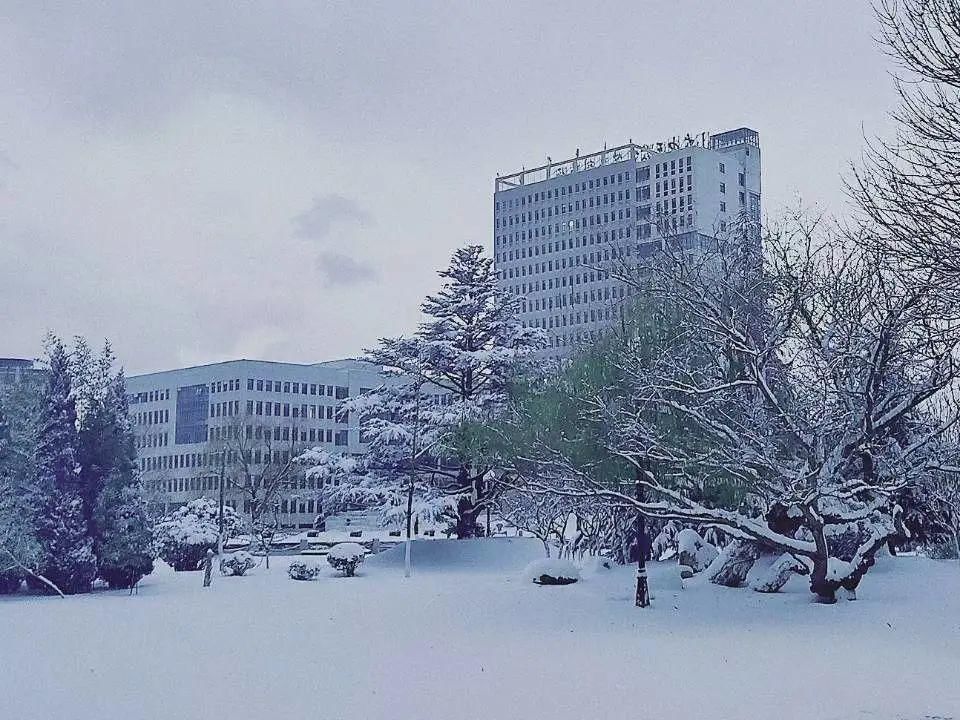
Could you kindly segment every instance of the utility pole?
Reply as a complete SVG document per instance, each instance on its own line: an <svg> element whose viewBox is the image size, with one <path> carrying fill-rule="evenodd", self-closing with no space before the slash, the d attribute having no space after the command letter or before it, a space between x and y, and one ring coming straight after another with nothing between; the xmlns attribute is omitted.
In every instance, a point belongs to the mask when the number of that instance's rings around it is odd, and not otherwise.
<svg viewBox="0 0 960 720"><path fill-rule="evenodd" d="M224 487L225 473L225 452L222 448L220 454L220 470L218 483L219 501L219 513L218 556L222 562L223 556L224 537L225 527L224 511L225 495Z"/></svg>
<svg viewBox="0 0 960 720"><path fill-rule="evenodd" d="M649 589L645 558L648 547L645 518L642 512L638 510L636 518L636 536L638 560L636 593L635 602L636 607L644 608L650 605ZM649 467L649 462L645 457L635 471L635 497L638 503L644 503L644 486L642 482Z"/></svg>
<svg viewBox="0 0 960 720"><path fill-rule="evenodd" d="M404 576L409 578L411 574L411 556L412 512L417 470L420 415L420 405L421 397L419 379L416 390L414 425L412 437L411 462L407 499L406 524L406 535L404 553Z"/></svg>

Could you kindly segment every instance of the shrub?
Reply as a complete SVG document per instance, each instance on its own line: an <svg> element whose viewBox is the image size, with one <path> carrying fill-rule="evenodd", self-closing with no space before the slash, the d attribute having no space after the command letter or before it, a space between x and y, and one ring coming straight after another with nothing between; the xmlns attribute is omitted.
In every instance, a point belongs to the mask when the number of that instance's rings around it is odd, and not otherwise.
<svg viewBox="0 0 960 720"><path fill-rule="evenodd" d="M565 559L545 558L531 562L525 569L523 575L527 580L540 585L565 585L577 582L580 578L580 569L570 561Z"/></svg>
<svg viewBox="0 0 960 720"><path fill-rule="evenodd" d="M288 568L288 574L291 579L298 580L307 581L315 579L320 572L320 568L314 565L309 565L305 562L301 561L293 561Z"/></svg>
<svg viewBox="0 0 960 720"><path fill-rule="evenodd" d="M163 518L157 525L154 532L154 540L157 554L177 571L193 571L198 569L208 549L216 549L219 529L218 512L218 504L214 499L201 498L192 501ZM224 506L225 540L236 534L240 526L241 518L234 509Z"/></svg>
<svg viewBox="0 0 960 720"><path fill-rule="evenodd" d="M341 572L348 577L354 576L356 567L363 562L365 551L362 545L347 542L338 544L331 548L327 555L328 563L337 570Z"/></svg>
<svg viewBox="0 0 960 720"><path fill-rule="evenodd" d="M153 525L146 502L139 494L139 488L126 488L117 495L103 500L99 513L100 543L98 552L99 566L99 575L112 589L131 589L144 577L153 571L155 554L152 541Z"/></svg>
<svg viewBox="0 0 960 720"><path fill-rule="evenodd" d="M108 585L112 589L131 589L144 577L153 572L153 557L146 553L127 556L121 560L113 560L108 564L101 567L99 575Z"/></svg>
<svg viewBox="0 0 960 720"><path fill-rule="evenodd" d="M242 576L249 570L256 567L257 563L249 552L243 551L239 551L226 556L221 562L220 565L221 572L227 576Z"/></svg>

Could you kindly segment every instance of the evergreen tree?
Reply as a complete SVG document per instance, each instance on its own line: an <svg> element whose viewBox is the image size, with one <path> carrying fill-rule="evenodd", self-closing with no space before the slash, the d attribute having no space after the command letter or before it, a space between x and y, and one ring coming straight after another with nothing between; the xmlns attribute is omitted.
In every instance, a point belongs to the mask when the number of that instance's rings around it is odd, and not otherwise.
<svg viewBox="0 0 960 720"><path fill-rule="evenodd" d="M110 431L104 435L112 456L108 458L110 470L97 497L91 528L95 552L98 560L100 576L112 587L130 588L153 570L153 521L144 497L137 467L135 440L130 423L124 377L122 370L110 380L102 414L111 420Z"/></svg>
<svg viewBox="0 0 960 720"><path fill-rule="evenodd" d="M21 383L4 389L0 396L0 593L16 592L23 579L35 570L39 550L32 522L31 502L36 498L33 492L33 460L36 437L35 425L38 394L35 387L28 383Z"/></svg>
<svg viewBox="0 0 960 720"><path fill-rule="evenodd" d="M492 495L487 477L490 465L483 435L475 432L476 425L494 417L504 408L512 378L545 340L541 330L524 327L518 317L520 299L498 287L491 259L484 257L481 246L469 246L456 250L449 266L438 274L445 280L437 295L428 296L420 308L427 317L413 337L385 339L366 355L369 361L384 367L385 385L345 405L345 410L358 413L368 450L362 459L345 458L343 463L320 450L306 454L304 460L320 478L338 474L344 476L339 494L349 502L371 501L395 511L402 507L409 527L412 516L446 515L457 537L472 537L481 531L478 514L489 505Z"/></svg>
<svg viewBox="0 0 960 720"><path fill-rule="evenodd" d="M40 573L65 593L87 592L96 574L96 562L84 515L80 483L80 470L77 460L77 415L70 374L69 359L63 343L52 335L47 341L48 377L41 408L36 456L36 490L38 497L35 520L36 533L40 546ZM48 592L49 587L35 578L28 578L28 582L36 589Z"/></svg>
<svg viewBox="0 0 960 720"><path fill-rule="evenodd" d="M82 501L78 494L55 489L45 497L35 520L36 534L41 549L40 574L53 583L65 594L88 592L96 575L96 561L82 511ZM35 590L49 593L51 588L39 578L27 576L28 585Z"/></svg>

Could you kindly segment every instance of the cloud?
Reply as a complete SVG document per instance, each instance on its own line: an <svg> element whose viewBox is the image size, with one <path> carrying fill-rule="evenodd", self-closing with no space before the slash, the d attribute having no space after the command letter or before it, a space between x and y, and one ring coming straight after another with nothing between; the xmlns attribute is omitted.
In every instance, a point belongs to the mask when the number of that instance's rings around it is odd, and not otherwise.
<svg viewBox="0 0 960 720"><path fill-rule="evenodd" d="M351 286L369 282L378 276L374 267L369 263L358 260L342 253L334 252L322 252L317 259L317 265L326 286Z"/></svg>
<svg viewBox="0 0 960 720"><path fill-rule="evenodd" d="M334 224L354 222L363 227L373 224L372 216L364 210L352 199L338 194L327 194L314 198L312 205L309 209L293 218L296 237L320 240L326 239Z"/></svg>

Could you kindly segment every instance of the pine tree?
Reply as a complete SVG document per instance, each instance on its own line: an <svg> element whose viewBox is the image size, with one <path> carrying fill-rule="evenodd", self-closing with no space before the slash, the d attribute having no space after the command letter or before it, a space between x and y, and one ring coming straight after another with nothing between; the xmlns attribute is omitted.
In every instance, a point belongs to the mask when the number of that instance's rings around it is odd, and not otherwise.
<svg viewBox="0 0 960 720"><path fill-rule="evenodd" d="M542 330L524 327L518 318L520 299L498 287L491 259L484 256L482 246L469 246L456 250L448 267L438 273L445 283L437 294L428 296L420 308L427 317L413 337L384 339L378 348L368 351L367 360L383 367L387 380L382 387L346 405L346 409L359 415L362 435L369 443L367 452L361 460L346 459L346 468L321 450L304 457L320 477L339 474L345 481L337 494L351 502L373 500L391 512L405 514L408 526L412 516L445 515L457 537L473 537L481 532L478 515L491 501L488 452L475 428L503 409L513 377L545 340Z"/></svg>
<svg viewBox="0 0 960 720"><path fill-rule="evenodd" d="M40 546L40 573L65 593L88 592L96 574L96 563L84 513L77 456L77 415L70 374L69 357L60 339L50 336L47 341L48 379L41 410L36 458L36 491L38 495L35 521L36 533ZM34 578L28 578L28 583L37 590L48 591L50 587Z"/></svg>
<svg viewBox="0 0 960 720"><path fill-rule="evenodd" d="M130 588L153 570L153 522L143 492L137 468L135 440L130 423L124 377L122 370L110 380L104 403L106 410L104 414L110 418L112 423L108 441L112 456L109 460L110 470L97 497L92 526L93 543L99 566L99 574L111 587Z"/></svg>

